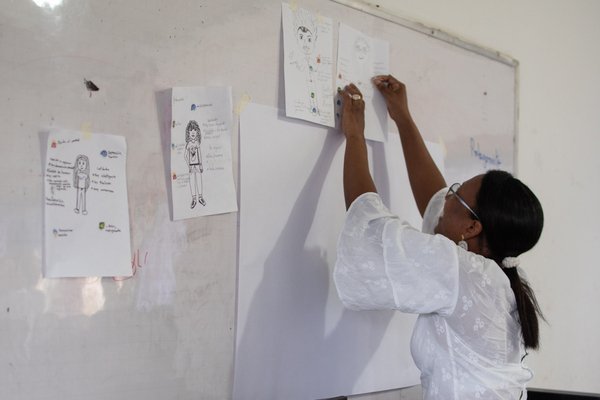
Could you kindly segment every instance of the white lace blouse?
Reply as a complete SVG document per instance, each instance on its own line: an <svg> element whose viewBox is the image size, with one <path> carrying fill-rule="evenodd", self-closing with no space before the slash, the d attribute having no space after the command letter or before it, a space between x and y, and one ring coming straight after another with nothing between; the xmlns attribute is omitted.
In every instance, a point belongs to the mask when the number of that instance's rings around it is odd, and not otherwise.
<svg viewBox="0 0 600 400"><path fill-rule="evenodd" d="M514 296L508 278L494 261L464 250L442 235L432 235L444 205L445 188L432 197L425 212L422 233L390 213L377 193L365 193L355 200L348 211L339 242L334 278L339 297L346 307L355 310L375 310L390 309L419 314L411 340L411 352L416 365L420 369L424 400L501 399L526 399L525 385L534 374L521 363L525 354Z"/></svg>

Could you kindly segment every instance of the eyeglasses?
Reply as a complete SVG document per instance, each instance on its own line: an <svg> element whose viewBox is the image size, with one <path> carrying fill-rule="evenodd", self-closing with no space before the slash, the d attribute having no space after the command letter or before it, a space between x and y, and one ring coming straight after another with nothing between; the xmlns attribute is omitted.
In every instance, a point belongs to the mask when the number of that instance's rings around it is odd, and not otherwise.
<svg viewBox="0 0 600 400"><path fill-rule="evenodd" d="M453 195L457 198L460 203L474 216L476 220L480 221L480 218L466 202L461 196L459 196L457 192L461 185L460 183L455 183L450 186L446 195L446 197Z"/></svg>

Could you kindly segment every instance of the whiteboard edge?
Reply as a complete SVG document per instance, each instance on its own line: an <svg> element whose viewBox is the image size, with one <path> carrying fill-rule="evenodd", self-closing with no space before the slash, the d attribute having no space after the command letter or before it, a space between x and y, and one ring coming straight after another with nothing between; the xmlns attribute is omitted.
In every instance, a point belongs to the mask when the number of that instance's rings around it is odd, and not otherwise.
<svg viewBox="0 0 600 400"><path fill-rule="evenodd" d="M331 1L364 12L426 35L443 41L507 65L511 67L517 67L519 62L515 59L498 51L468 42L439 29L430 27L422 23L410 20L392 13L390 11L368 2L357 0L329 0Z"/></svg>
<svg viewBox="0 0 600 400"><path fill-rule="evenodd" d="M518 62L513 69L515 69L514 80L514 94L515 98L514 105L514 125L513 148L513 174L515 177L519 177L519 155L520 151L519 146L519 138L520 136L519 131L520 109L520 104L519 100L520 96L520 80L519 76L520 70Z"/></svg>

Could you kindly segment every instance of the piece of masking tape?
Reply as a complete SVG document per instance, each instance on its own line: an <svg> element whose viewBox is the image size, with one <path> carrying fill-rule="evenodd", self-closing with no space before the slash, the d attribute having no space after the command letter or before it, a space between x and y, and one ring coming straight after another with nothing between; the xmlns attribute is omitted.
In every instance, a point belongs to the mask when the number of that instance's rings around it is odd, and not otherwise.
<svg viewBox="0 0 600 400"><path fill-rule="evenodd" d="M80 129L83 134L83 138L87 140L92 138L92 124L89 122L83 122Z"/></svg>
<svg viewBox="0 0 600 400"><path fill-rule="evenodd" d="M291 11L296 12L298 8L298 5L297 0L292 0L289 4Z"/></svg>
<svg viewBox="0 0 600 400"><path fill-rule="evenodd" d="M318 25L322 25L324 21L323 18L322 14L319 12L317 12L316 16L316 20Z"/></svg>
<svg viewBox="0 0 600 400"><path fill-rule="evenodd" d="M251 96L244 92L235 107L235 114L238 116L243 112L246 107L251 101Z"/></svg>

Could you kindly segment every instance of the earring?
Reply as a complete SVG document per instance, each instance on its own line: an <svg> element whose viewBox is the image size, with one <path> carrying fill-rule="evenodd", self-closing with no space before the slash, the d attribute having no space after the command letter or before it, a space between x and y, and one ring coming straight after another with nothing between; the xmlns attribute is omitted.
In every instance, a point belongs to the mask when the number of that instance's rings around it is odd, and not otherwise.
<svg viewBox="0 0 600 400"><path fill-rule="evenodd" d="M466 241L464 239L464 235L461 234L461 240L457 243L459 244L457 245L466 251L468 251L468 245Z"/></svg>

